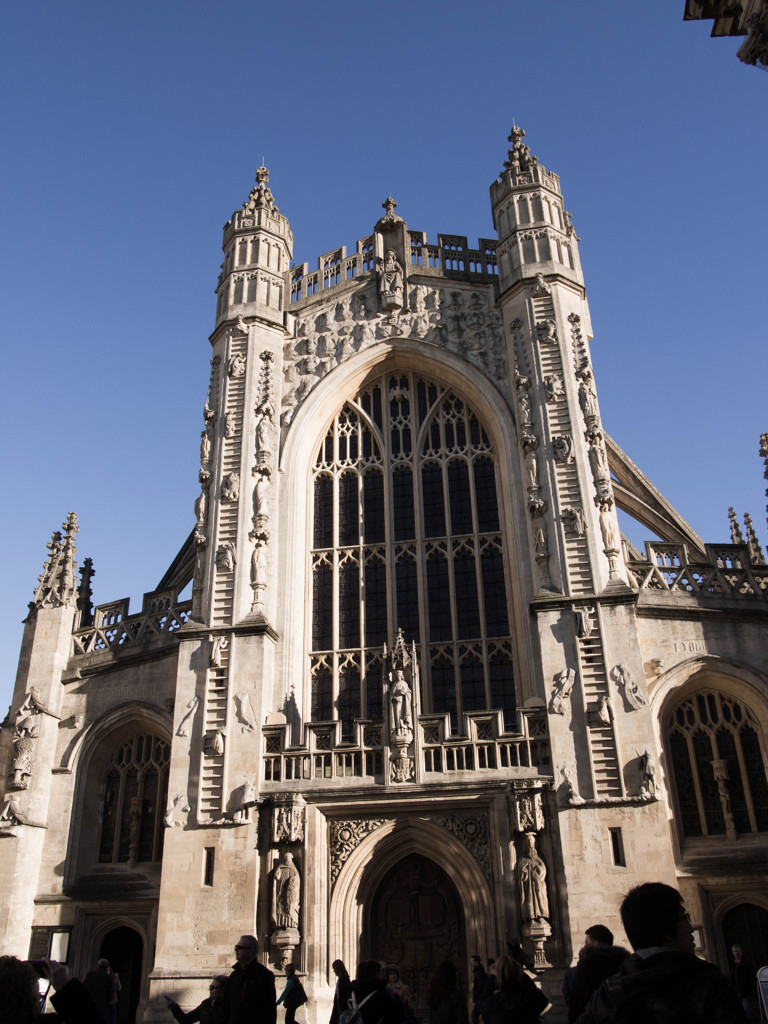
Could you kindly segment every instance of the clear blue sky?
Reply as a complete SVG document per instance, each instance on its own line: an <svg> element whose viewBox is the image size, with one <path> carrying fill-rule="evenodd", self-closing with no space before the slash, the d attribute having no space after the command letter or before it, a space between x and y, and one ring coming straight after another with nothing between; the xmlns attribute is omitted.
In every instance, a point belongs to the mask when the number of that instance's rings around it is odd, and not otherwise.
<svg viewBox="0 0 768 1024"><path fill-rule="evenodd" d="M297 263L368 234L390 192L411 229L488 237L492 234L488 187L502 167L513 117L542 163L557 172L578 233L595 335L592 347L604 426L706 540L727 540L727 507L750 512L765 543L765 485L757 441L768 425L765 409L768 204L766 200L768 76L737 61L738 40L710 40L710 22L682 23L683 0L458 3L454 0L343 4L136 0L129 4L28 0L4 6L0 58L0 107L4 155L0 169L0 323L4 355L2 662L0 701L10 700L24 614L43 564L46 542L71 509L80 515L79 558L94 558L96 602L130 596L136 611L143 591L153 589L193 524L199 443L223 224L247 196L262 157L270 168L273 193L295 232Z"/></svg>

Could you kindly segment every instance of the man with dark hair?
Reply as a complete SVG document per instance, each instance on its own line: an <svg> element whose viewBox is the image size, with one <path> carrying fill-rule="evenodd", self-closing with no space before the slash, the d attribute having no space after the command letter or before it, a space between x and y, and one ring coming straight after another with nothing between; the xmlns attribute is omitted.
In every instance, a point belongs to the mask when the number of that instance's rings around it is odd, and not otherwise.
<svg viewBox="0 0 768 1024"><path fill-rule="evenodd" d="M253 935L243 935L234 947L237 961L230 976L227 991L230 1024L276 1024L276 994L274 974L258 961L258 941Z"/></svg>
<svg viewBox="0 0 768 1024"><path fill-rule="evenodd" d="M747 1019L738 997L727 980L715 966L697 958L694 953L693 930L680 893L664 883L646 883L632 889L625 897L621 907L622 923L635 952L622 963L620 971L602 984L578 1020L578 1024L713 1024L747 1024Z"/></svg>
<svg viewBox="0 0 768 1024"><path fill-rule="evenodd" d="M477 953L471 957L472 973L472 1002L473 1006L471 1018L473 1024L478 1024L479 1018L478 1004L484 992L488 976L483 966L481 958Z"/></svg>
<svg viewBox="0 0 768 1024"><path fill-rule="evenodd" d="M569 1014L568 1019L570 1024L576 1021L589 1002L593 994L606 979L618 971L622 962L631 955L625 948L613 945L613 934L605 925L597 924L586 929L584 945L580 952L578 962L571 976L567 999Z"/></svg>

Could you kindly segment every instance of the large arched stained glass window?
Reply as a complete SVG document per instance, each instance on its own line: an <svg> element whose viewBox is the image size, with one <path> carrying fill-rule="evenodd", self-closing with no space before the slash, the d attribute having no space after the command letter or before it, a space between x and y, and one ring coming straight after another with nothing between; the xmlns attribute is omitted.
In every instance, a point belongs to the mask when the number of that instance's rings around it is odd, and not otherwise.
<svg viewBox="0 0 768 1024"><path fill-rule="evenodd" d="M701 690L678 704L671 714L666 734L666 749L672 769L682 834L687 837L768 831L768 785L758 724L754 715L748 707L735 698L714 690Z"/></svg>
<svg viewBox="0 0 768 1024"><path fill-rule="evenodd" d="M496 457L485 429L466 401L449 388L406 371L385 375L366 386L335 418L320 446L313 470L311 673L312 721L340 720L343 739L351 736L354 718L380 718L382 699L381 650L399 628L419 649L423 710L449 713L453 731L460 730L463 712L501 708L507 729L515 725L515 693L503 539L501 535Z"/></svg>

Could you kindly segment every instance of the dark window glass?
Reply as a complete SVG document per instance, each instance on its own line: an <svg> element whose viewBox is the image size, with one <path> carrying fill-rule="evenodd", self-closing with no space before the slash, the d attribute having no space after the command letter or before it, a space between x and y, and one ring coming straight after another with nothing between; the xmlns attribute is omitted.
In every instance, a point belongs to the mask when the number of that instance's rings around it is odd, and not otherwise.
<svg viewBox="0 0 768 1024"><path fill-rule="evenodd" d="M330 670L324 665L318 665L312 676L311 717L312 721L327 721L332 719L332 679Z"/></svg>
<svg viewBox="0 0 768 1024"><path fill-rule="evenodd" d="M313 571L313 605L312 628L312 650L330 650L332 645L332 575L330 566L323 564L318 564Z"/></svg>
<svg viewBox="0 0 768 1024"><path fill-rule="evenodd" d="M728 776L727 787L730 798L731 808L735 826L737 831L742 833L751 832L751 828L742 779L736 749L736 741L732 731L721 727L716 734L716 742L720 759L726 761Z"/></svg>
<svg viewBox="0 0 768 1024"><path fill-rule="evenodd" d="M364 576L363 604L365 620L365 644L369 647L379 647L387 641L387 621L386 566L383 559L373 556L365 563Z"/></svg>
<svg viewBox="0 0 768 1024"><path fill-rule="evenodd" d="M678 804L680 808L682 832L686 836L700 836L702 832L693 774L686 737L680 731L674 731L669 737L668 743L673 768Z"/></svg>
<svg viewBox="0 0 768 1024"><path fill-rule="evenodd" d="M445 502L443 492L443 479L442 468L439 462L430 461L423 465L422 470L423 513L424 533L426 538L445 537L446 531Z"/></svg>
<svg viewBox="0 0 768 1024"><path fill-rule="evenodd" d="M491 708L502 710L504 726L507 731L515 731L517 727L516 704L516 698L514 682L514 670L510 654L499 649L490 657Z"/></svg>
<svg viewBox="0 0 768 1024"><path fill-rule="evenodd" d="M501 552L489 547L483 554L481 562L486 625L486 636L491 637L509 636L509 626L503 563Z"/></svg>
<svg viewBox="0 0 768 1024"><path fill-rule="evenodd" d="M105 784L105 791L102 822L102 830L99 857L99 862L112 862L113 856L117 825L117 817L119 805L120 781L120 773L113 769L107 773Z"/></svg>
<svg viewBox="0 0 768 1024"><path fill-rule="evenodd" d="M486 709L486 703L484 669L482 661L477 655L470 654L460 660L460 672L462 695L462 707L465 712Z"/></svg>
<svg viewBox="0 0 768 1024"><path fill-rule="evenodd" d="M104 799L102 807L102 826L99 847L99 861L103 863L120 862L132 863L157 861L161 858L163 833L159 816L166 803L169 748L167 743L150 734L137 734L114 750L105 776Z"/></svg>
<svg viewBox="0 0 768 1024"><path fill-rule="evenodd" d="M356 562L346 559L339 569L339 620L338 625L339 645L341 649L360 647L360 604L359 581L359 568Z"/></svg>
<svg viewBox="0 0 768 1024"><path fill-rule="evenodd" d="M416 564L414 559L408 556L404 556L398 559L396 567L396 581L397 623L409 640L419 642L420 637L419 622L418 587L418 581Z"/></svg>
<svg viewBox="0 0 768 1024"><path fill-rule="evenodd" d="M479 638L481 634L476 575L475 560L471 552L461 548L454 556L454 570L457 610L458 634L460 639Z"/></svg>
<svg viewBox="0 0 768 1024"><path fill-rule="evenodd" d="M715 835L724 834L725 827L720 797L711 762L714 758L710 737L702 731L697 731L693 737L693 745L700 787L702 794L708 833Z"/></svg>
<svg viewBox="0 0 768 1024"><path fill-rule="evenodd" d="M739 736L741 742L748 783L751 793L758 831L768 831L768 784L758 737L755 731L750 726L746 725L740 729Z"/></svg>
<svg viewBox="0 0 768 1024"><path fill-rule="evenodd" d="M495 466L491 458L477 458L473 466L477 506L478 528L479 532L484 533L495 532L499 530L499 519L495 477Z"/></svg>
<svg viewBox="0 0 768 1024"><path fill-rule="evenodd" d="M325 473L315 478L314 487L314 515L313 548L330 548L333 543L333 504L332 497L333 485L332 478Z"/></svg>
<svg viewBox="0 0 768 1024"><path fill-rule="evenodd" d="M358 475L350 470L341 474L339 481L339 546L355 545L359 543L359 512L358 489Z"/></svg>
<svg viewBox="0 0 768 1024"><path fill-rule="evenodd" d="M472 533L472 508L469 481L468 466L464 460L453 459L448 466L448 488L450 504L451 526L451 535L456 536Z"/></svg>
<svg viewBox="0 0 768 1024"><path fill-rule="evenodd" d="M409 540L415 538L415 522L413 484L411 468L407 466L397 466L393 473L394 533L394 540Z"/></svg>
<svg viewBox="0 0 768 1024"><path fill-rule="evenodd" d="M353 736L354 719L360 717L360 675L358 669L348 666L341 670L339 677L338 717L342 725L342 739L351 740Z"/></svg>
<svg viewBox="0 0 768 1024"><path fill-rule="evenodd" d="M430 555L427 562L427 583L430 639L434 642L452 639L451 605L447 559L441 551L433 551Z"/></svg>
<svg viewBox="0 0 768 1024"><path fill-rule="evenodd" d="M456 702L456 684L453 664L446 655L442 654L432 663L432 682L433 704L436 713L450 713L451 729L452 733L457 730L458 720Z"/></svg>
<svg viewBox="0 0 768 1024"><path fill-rule="evenodd" d="M371 656L366 661L366 713L369 718L378 719L382 718L382 665L378 658Z"/></svg>
<svg viewBox="0 0 768 1024"><path fill-rule="evenodd" d="M382 471L376 469L370 469L365 472L363 479L363 541L367 544L380 543L384 541L385 534L384 480Z"/></svg>

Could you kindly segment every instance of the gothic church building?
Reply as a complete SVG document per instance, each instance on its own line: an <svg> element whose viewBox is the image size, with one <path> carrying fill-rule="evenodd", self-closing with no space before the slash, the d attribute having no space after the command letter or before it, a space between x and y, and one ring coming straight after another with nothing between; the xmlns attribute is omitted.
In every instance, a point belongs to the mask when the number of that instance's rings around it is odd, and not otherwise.
<svg viewBox="0 0 768 1024"><path fill-rule="evenodd" d="M119 1021L170 1021L163 994L194 1007L207 992L207 978L228 968L240 933L258 935L262 960L278 973L292 960L305 978L313 1021L326 1019L335 982L330 963L373 958L399 964L421 1007L437 963L451 957L467 976L470 955L496 956L512 938L528 949L552 994L591 924L601 920L622 937L617 904L629 886L652 878L681 887L704 955L723 966L737 936L753 961L765 962L768 939L767 623L768 571L751 528L724 544L705 544L603 430L589 354L590 322L577 242L556 175L539 163L514 127L503 171L489 188L496 236L470 247L465 236L439 235L436 244L401 219L391 198L370 234L309 264L293 266L293 237L261 167L249 198L225 226L208 391L201 419L199 487L194 528L162 580L135 612L121 601L91 606L90 561L75 563L76 515L54 534L27 620L12 707L0 737L5 786L0 822L0 930L3 952L65 959L80 977L105 955L122 975ZM620 533L616 509L632 514L655 538L640 553Z"/></svg>

